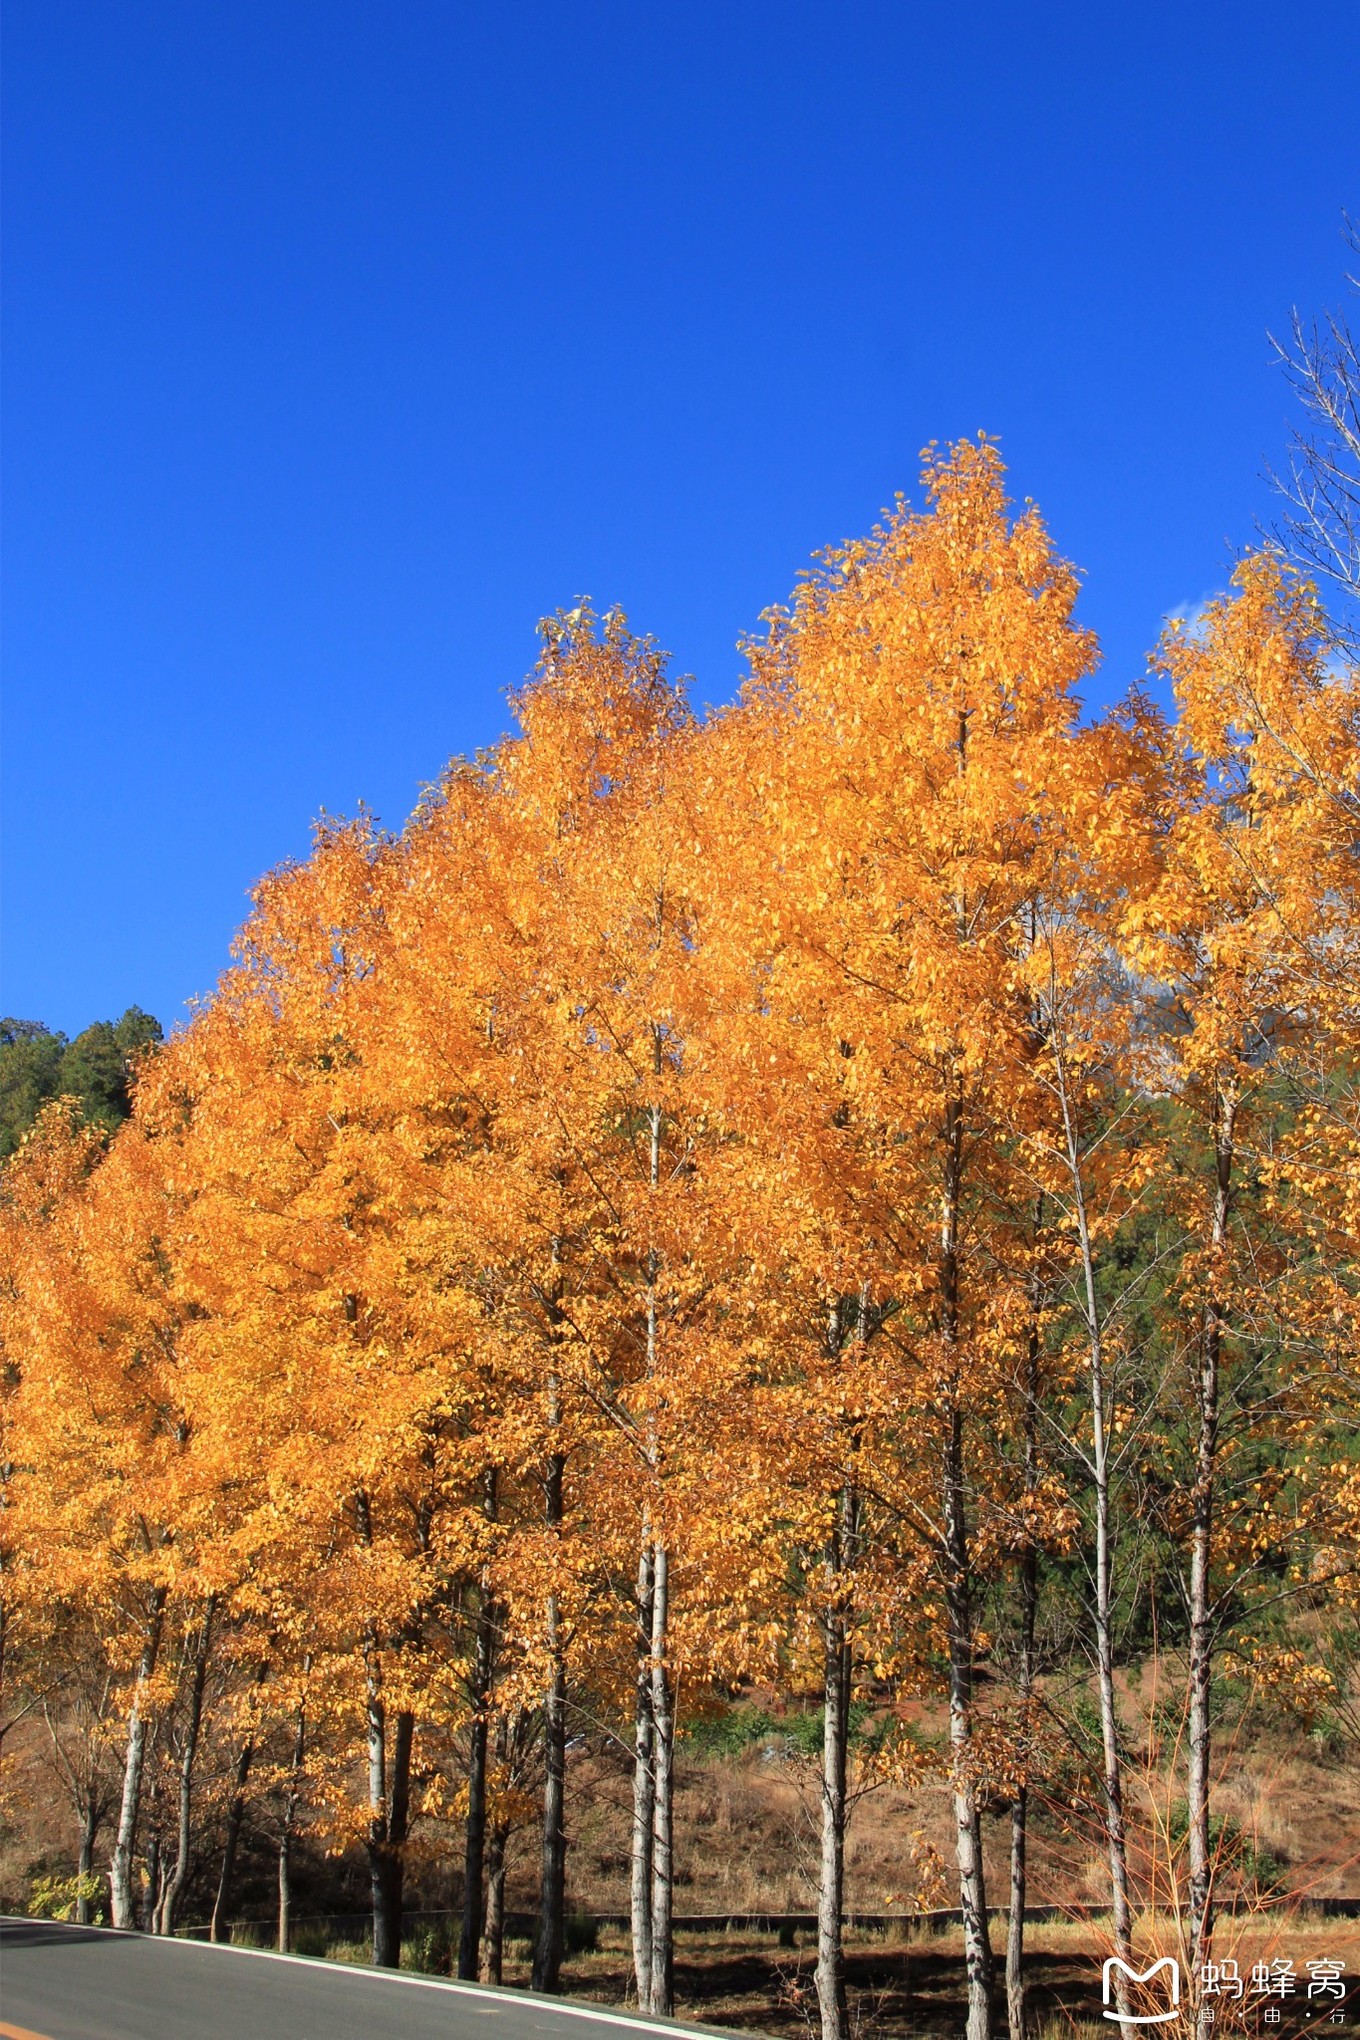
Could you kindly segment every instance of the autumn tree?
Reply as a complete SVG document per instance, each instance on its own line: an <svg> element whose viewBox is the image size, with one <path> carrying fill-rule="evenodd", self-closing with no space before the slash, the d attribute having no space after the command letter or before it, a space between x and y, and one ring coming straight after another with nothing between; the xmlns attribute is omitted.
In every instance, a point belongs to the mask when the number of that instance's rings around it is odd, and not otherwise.
<svg viewBox="0 0 1360 2040"><path fill-rule="evenodd" d="M892 1358L898 1426L875 1457L874 1480L929 1559L948 1664L952 1782L973 2040L989 2032L992 1967L981 1844L981 1778L974 1746L978 1568L998 1541L984 1501L993 1485L982 1461L1007 1403L1010 1357L1027 1309L1023 1286L997 1281L1005 1262L988 1241L1006 1201L1001 1159L1017 1077L1034 1053L1020 967L1027 907L1041 881L1049 776L1074 728L1076 682L1092 661L1092 641L1072 623L1076 586L1032 510L1011 522L994 448L962 445L926 469L930 509L914 515L901 508L872 539L833 552L756 649L747 712L759 728L747 776L760 797L755 867L729 917L731 946L752 960L752 1028L770 1044L750 1059L764 1073L791 1065L821 1124L818 1160L841 1205L818 1279L830 1306L847 1293ZM843 2030L837 1926L826 1912L820 1985L824 2031ZM835 1878L842 1756L828 1751L826 1876ZM840 1622L828 1629L833 1652L842 1648Z"/></svg>
<svg viewBox="0 0 1360 2040"><path fill-rule="evenodd" d="M1187 1417L1184 1520L1176 1525L1186 1555L1188 1864L1191 1961L1197 1974L1213 1945L1215 1863L1211 1821L1213 1670L1222 1642L1252 1606L1279 1593L1291 1536L1277 1504L1292 1488L1299 1508L1302 1468L1284 1446L1304 1413L1317 1438L1327 1434L1331 1338L1307 1338L1297 1279L1316 1251L1297 1200L1280 1199L1281 1159L1309 1142L1291 1094L1290 1073L1308 1065L1319 1029L1317 960L1339 907L1325 856L1335 796L1322 791L1306 745L1325 737L1330 766L1347 774L1345 689L1328 675L1326 631L1311 591L1268 554L1243 562L1232 595L1213 603L1195 631L1172 627L1159 655L1175 686L1187 789L1169 830L1160 880L1131 916L1132 955L1165 997L1157 1038L1167 1087L1185 1131L1172 1189L1187 1244L1178 1277L1180 1322L1176 1330ZM1203 2030L1212 2008L1201 2001L1196 2012ZM1299 829L1305 809L1320 833Z"/></svg>

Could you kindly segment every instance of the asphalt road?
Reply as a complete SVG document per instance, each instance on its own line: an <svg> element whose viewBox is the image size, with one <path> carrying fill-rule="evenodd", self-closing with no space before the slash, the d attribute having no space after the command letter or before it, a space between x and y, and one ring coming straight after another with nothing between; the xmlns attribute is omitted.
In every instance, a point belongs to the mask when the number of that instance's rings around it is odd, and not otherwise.
<svg viewBox="0 0 1360 2040"><path fill-rule="evenodd" d="M396 1972L376 1972L323 1961L23 1919L0 1919L0 2037L21 2040L437 2040L626 2040L638 2033L668 2034L675 2040L704 2031L555 2000Z"/></svg>

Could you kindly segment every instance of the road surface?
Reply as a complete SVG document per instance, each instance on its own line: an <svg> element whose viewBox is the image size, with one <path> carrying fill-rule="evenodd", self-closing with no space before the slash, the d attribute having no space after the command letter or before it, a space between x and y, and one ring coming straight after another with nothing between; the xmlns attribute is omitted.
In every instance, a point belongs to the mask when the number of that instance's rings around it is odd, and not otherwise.
<svg viewBox="0 0 1360 2040"><path fill-rule="evenodd" d="M21 2040L437 2040L633 2040L646 2033L713 2040L713 2029L688 2028L585 2005L396 1972L380 1972L310 1959L16 1918L0 1919L0 2037Z"/></svg>

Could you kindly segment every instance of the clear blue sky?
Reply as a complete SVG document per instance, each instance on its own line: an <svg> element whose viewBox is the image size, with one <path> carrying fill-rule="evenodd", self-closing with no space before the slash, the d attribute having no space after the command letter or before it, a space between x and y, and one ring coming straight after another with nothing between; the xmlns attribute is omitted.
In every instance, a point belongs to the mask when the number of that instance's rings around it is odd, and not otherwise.
<svg viewBox="0 0 1360 2040"><path fill-rule="evenodd" d="M729 696L740 670L734 646L819 546L865 530L897 489L914 489L922 444L986 428L1087 579L1083 610L1105 642L1107 694L1137 677L1162 613L1216 588L1266 503L1261 468L1281 448L1289 410L1265 331L1342 297L1341 208L1360 211L1360 9L1353 0L944 5L461 5L459 0L7 0L4 1011L73 1030L137 1001L170 1022L217 977L255 875L306 847L313 816L366 802L395 825L449 756L492 740L507 722L503 693L532 663L536 617L585 593L662 639L707 702Z"/></svg>

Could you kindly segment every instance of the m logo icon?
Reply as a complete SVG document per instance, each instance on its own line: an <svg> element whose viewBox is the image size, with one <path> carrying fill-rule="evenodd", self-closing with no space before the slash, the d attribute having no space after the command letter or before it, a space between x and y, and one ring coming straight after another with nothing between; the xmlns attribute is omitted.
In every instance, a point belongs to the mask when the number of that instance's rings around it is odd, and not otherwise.
<svg viewBox="0 0 1360 2040"><path fill-rule="evenodd" d="M1169 1956L1156 1961L1140 1973L1116 1956L1105 1960L1102 1971L1103 2018L1130 2026L1165 2023L1177 2017L1180 1999L1180 1970L1177 1960ZM1116 1972L1120 1972L1130 1984L1146 1985L1163 1970L1169 1978L1169 2008L1162 2011L1135 2013L1110 2009L1112 1997L1112 1984Z"/></svg>

